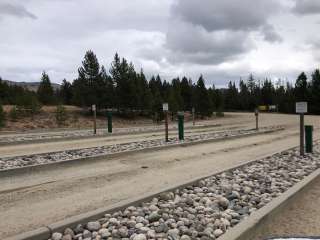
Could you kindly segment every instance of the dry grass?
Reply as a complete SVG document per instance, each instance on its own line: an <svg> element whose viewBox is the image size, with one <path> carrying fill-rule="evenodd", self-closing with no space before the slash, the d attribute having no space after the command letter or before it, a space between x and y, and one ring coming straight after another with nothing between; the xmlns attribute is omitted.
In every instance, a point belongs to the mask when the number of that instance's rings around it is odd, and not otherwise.
<svg viewBox="0 0 320 240"><path fill-rule="evenodd" d="M75 106L66 106L67 116L68 116L67 120L63 126L58 126L56 122L55 114L56 110L56 106L43 106L40 112L32 117L33 116L26 116L20 117L15 121L9 118L9 112L13 106L5 105L4 110L7 114L6 127L1 130L4 131L24 131L40 129L49 129L66 128L81 129L88 128L92 128L93 124L93 117L89 115L85 114L83 109ZM117 117L113 117L113 127L126 127L144 125L148 124L152 124L152 120L145 118L139 117L133 120L124 119ZM107 127L107 118L102 116L97 116L97 127Z"/></svg>

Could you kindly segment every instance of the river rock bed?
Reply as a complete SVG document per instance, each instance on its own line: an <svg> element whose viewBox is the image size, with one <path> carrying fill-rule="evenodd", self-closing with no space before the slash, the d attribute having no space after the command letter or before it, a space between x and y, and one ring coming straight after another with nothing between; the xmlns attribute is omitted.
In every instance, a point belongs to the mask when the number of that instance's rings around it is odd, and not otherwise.
<svg viewBox="0 0 320 240"><path fill-rule="evenodd" d="M193 185L170 192L161 193L150 201L137 206L130 206L120 211L105 215L95 221L77 225L74 229L66 228L63 233L54 232L50 240L98 240L102 239L115 240L141 240L154 239L187 240L195 239L200 240L217 239L229 229L236 225L255 211L261 208L320 167L320 146L318 142L314 147L314 153L300 158L298 148L290 150L256 161L245 166L218 174L200 181Z"/></svg>
<svg viewBox="0 0 320 240"><path fill-rule="evenodd" d="M52 132L34 133L24 134L0 135L0 145L11 143L28 142L44 140L53 140L69 138L93 137L98 136L110 136L106 129L97 129L97 133L93 135L93 130L70 130L58 132ZM113 128L113 134L137 133L141 133L153 131L159 131L164 130L164 125L155 125L153 126L136 127L126 128ZM208 126L215 127L221 126L218 124L211 125L198 125L192 129ZM173 125L169 125L169 130L176 130L177 126Z"/></svg>
<svg viewBox="0 0 320 240"><path fill-rule="evenodd" d="M5 144L19 142L37 141L42 140L58 139L71 138L85 137L102 136L107 136L108 134L106 130L102 129L97 129L97 133L94 135L92 130L70 130L62 132L49 132L29 134L24 134L6 135L0 136L0 144ZM147 127L118 128L114 128L112 132L118 134L121 133L135 133L153 131L161 130L164 127L156 126L151 126ZM175 129L174 126L170 128Z"/></svg>
<svg viewBox="0 0 320 240"><path fill-rule="evenodd" d="M181 144L182 143L186 143L202 141L212 139L217 139L235 136L250 135L258 133L263 133L271 131L275 131L281 129L280 127L276 126L274 127L269 127L261 128L257 131L252 129L250 130L234 130L217 132L213 132L202 134L189 136L185 137L185 141L180 141L176 138L170 138L168 143L163 140L164 139L147 140L128 143L108 145L99 147L86 148L82 149L70 150L48 153L40 154L28 155L13 157L8 157L0 158L0 170L18 168L28 166L38 165L51 163L55 162L71 160L83 158L101 156L116 153L136 150L140 150L148 148Z"/></svg>

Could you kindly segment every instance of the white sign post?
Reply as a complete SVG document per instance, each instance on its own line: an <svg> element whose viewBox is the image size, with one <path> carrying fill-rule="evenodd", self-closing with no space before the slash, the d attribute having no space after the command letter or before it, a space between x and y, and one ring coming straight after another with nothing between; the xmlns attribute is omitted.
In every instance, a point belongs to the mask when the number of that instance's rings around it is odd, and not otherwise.
<svg viewBox="0 0 320 240"><path fill-rule="evenodd" d="M169 141L168 136L168 109L169 111L168 103L163 103L163 110L165 114L165 139L167 143Z"/></svg>
<svg viewBox="0 0 320 240"><path fill-rule="evenodd" d="M300 155L303 156L304 154L304 113L307 113L308 109L308 105L307 102L296 102L296 114L297 112L300 116Z"/></svg>

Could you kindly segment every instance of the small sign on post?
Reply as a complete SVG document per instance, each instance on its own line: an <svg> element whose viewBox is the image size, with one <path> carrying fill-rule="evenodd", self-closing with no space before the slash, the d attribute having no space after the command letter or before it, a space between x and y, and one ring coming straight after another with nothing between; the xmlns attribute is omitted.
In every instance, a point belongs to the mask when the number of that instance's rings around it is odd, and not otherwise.
<svg viewBox="0 0 320 240"><path fill-rule="evenodd" d="M300 116L300 155L303 156L304 154L304 114L307 113L308 109L308 105L307 102L296 102L296 114L297 112Z"/></svg>
<svg viewBox="0 0 320 240"><path fill-rule="evenodd" d="M94 103L92 106L92 109L94 117L94 133L95 135L97 131L96 128L96 106Z"/></svg>
<svg viewBox="0 0 320 240"><path fill-rule="evenodd" d="M169 110L168 105L168 103L163 103L163 111L168 111Z"/></svg>
<svg viewBox="0 0 320 240"><path fill-rule="evenodd" d="M163 103L163 110L165 114L165 141L167 142L169 141L168 134L168 109L169 111L168 103Z"/></svg>

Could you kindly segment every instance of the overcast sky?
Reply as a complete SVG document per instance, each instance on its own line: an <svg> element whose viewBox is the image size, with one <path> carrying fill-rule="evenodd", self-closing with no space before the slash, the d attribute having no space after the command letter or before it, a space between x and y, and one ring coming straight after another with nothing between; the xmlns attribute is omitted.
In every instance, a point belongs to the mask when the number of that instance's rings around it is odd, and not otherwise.
<svg viewBox="0 0 320 240"><path fill-rule="evenodd" d="M174 77L186 75L196 80L202 72L208 85L224 86L229 80L236 80L241 77L246 79L249 73L262 77L278 78L294 80L299 72L304 71L308 72L319 67L320 55L320 0L185 0L14 0L0 0L0 76L4 79L19 81L38 81L43 70L47 71L53 82L60 83L64 77L70 81L77 77L77 70L87 49L91 49L96 53L100 63L109 68L115 52L133 62L137 70L143 68L147 75L158 74L168 80Z"/></svg>

